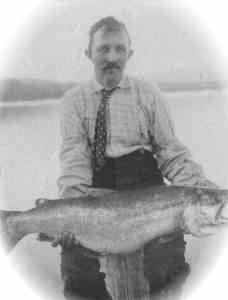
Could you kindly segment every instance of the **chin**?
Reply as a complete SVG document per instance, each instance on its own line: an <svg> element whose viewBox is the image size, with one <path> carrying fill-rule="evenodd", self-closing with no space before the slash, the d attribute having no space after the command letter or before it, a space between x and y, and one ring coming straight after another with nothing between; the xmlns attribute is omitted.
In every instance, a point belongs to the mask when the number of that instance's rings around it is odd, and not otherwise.
<svg viewBox="0 0 228 300"><path fill-rule="evenodd" d="M113 87L117 85L118 85L122 78L122 74L121 76L119 73L117 77L116 74L110 74L105 76L104 81L105 85L109 87Z"/></svg>
<svg viewBox="0 0 228 300"><path fill-rule="evenodd" d="M118 85L119 81L117 78L105 78L107 79L103 82L105 82L105 86L107 87L112 88Z"/></svg>

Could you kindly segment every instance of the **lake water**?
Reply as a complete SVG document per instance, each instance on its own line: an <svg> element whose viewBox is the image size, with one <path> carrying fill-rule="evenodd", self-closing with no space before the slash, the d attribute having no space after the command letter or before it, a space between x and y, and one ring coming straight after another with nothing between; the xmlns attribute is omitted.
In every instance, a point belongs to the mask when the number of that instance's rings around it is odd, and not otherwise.
<svg viewBox="0 0 228 300"><path fill-rule="evenodd" d="M27 209L33 207L35 199L40 197L53 198L57 196L56 180L59 172L58 155L60 138L59 133L59 100L48 100L46 101L38 101L32 104L23 103L0 106L0 130L1 134L0 145L0 161L3 191L2 195L1 208L8 209ZM176 126L176 132L181 141L189 147L195 160L201 164L209 178L224 188L228 188L227 168L228 164L228 141L227 137L228 127L228 91L220 91L206 90L198 92L166 93L166 101ZM59 268L59 249L53 248L47 243L36 242L36 235L24 239L10 255L18 268L18 271L28 278L29 284L39 291L40 296L49 294L57 299L63 299ZM198 239L186 237L187 245L186 256L192 267L192 272L186 283L184 291L187 293L190 288L204 276L208 276L208 267L203 267L210 264L212 269L215 259L219 254L223 245L224 231L216 236L202 239Z"/></svg>

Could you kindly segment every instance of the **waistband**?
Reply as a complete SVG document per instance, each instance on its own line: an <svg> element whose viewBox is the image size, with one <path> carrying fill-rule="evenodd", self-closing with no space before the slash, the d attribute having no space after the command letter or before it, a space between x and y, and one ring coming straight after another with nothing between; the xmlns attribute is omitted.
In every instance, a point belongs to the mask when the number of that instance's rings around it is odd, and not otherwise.
<svg viewBox="0 0 228 300"><path fill-rule="evenodd" d="M121 156L117 158L107 158L104 166L101 170L93 172L93 186L101 188L124 189L132 188L137 185L138 186L143 185L148 182L150 185L154 185L163 184L163 178L161 173L158 167L157 162L150 151L140 149L129 154Z"/></svg>

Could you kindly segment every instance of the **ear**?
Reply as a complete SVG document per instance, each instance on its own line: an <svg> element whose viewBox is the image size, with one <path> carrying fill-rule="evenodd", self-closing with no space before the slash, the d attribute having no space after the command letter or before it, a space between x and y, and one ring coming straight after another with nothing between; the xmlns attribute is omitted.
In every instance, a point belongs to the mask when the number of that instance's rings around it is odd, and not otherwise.
<svg viewBox="0 0 228 300"><path fill-rule="evenodd" d="M128 59L130 59L131 58L134 53L135 52L131 49L129 50Z"/></svg>
<svg viewBox="0 0 228 300"><path fill-rule="evenodd" d="M91 59L90 51L87 49L85 51L85 56L89 59Z"/></svg>

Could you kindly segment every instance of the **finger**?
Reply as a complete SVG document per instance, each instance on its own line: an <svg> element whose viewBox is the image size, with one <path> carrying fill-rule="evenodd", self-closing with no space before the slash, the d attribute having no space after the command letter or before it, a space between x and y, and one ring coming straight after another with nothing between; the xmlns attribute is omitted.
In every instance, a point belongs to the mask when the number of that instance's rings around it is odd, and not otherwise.
<svg viewBox="0 0 228 300"><path fill-rule="evenodd" d="M53 237L50 236L46 234L42 233L40 233L39 235L38 233L37 240L40 241L49 241L49 242L53 241Z"/></svg>
<svg viewBox="0 0 228 300"><path fill-rule="evenodd" d="M98 188L93 188L95 189L90 189L90 194L95 197L103 196L111 193L115 191L114 190L108 189L104 189L100 188L102 189Z"/></svg>
<svg viewBox="0 0 228 300"><path fill-rule="evenodd" d="M72 233L70 233L68 239L67 240L68 246L72 246L70 245L74 244L75 240L74 234Z"/></svg>
<svg viewBox="0 0 228 300"><path fill-rule="evenodd" d="M72 232L70 236L71 236L70 240L71 239L73 243L75 240L75 236Z"/></svg>
<svg viewBox="0 0 228 300"><path fill-rule="evenodd" d="M60 244L61 240L60 238L56 238L52 243L52 245L51 243L52 247L56 247Z"/></svg>
<svg viewBox="0 0 228 300"><path fill-rule="evenodd" d="M60 241L62 246L67 247L68 247L68 241L69 233L68 232L64 232L63 234L62 232L61 240Z"/></svg>

